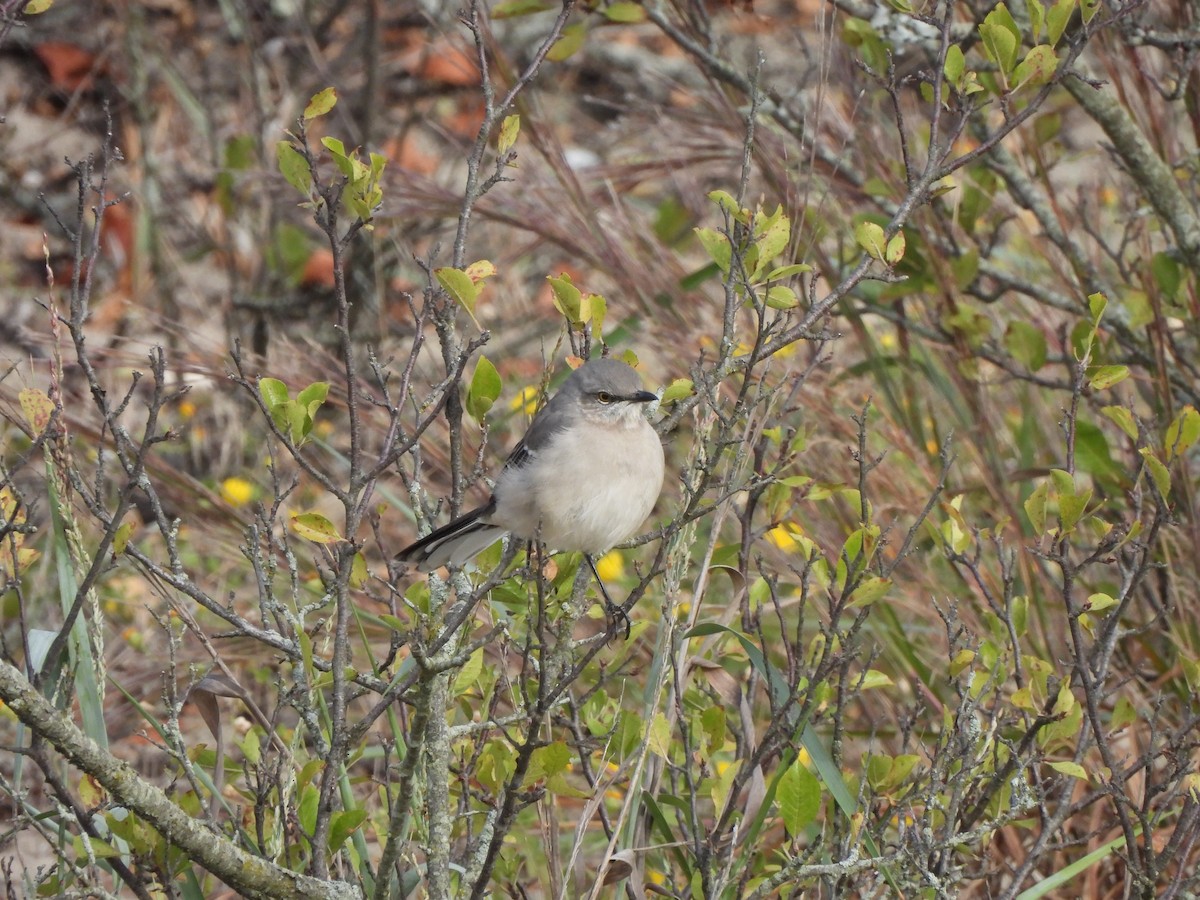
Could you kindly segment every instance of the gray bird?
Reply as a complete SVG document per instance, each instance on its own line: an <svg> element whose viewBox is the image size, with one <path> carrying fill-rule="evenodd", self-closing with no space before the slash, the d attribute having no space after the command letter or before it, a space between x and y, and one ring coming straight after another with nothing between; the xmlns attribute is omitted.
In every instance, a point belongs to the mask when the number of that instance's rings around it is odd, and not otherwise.
<svg viewBox="0 0 1200 900"><path fill-rule="evenodd" d="M643 388L639 375L627 364L613 359L595 359L575 370L548 403L536 414L524 438L516 445L496 480L494 492L486 504L463 515L400 551L395 559L414 564L421 571L462 564L507 533L527 542L537 538L554 550L583 552L595 574L594 558L632 536L647 518L660 494L664 473L664 455L661 441L643 413L642 404L658 399Z"/></svg>

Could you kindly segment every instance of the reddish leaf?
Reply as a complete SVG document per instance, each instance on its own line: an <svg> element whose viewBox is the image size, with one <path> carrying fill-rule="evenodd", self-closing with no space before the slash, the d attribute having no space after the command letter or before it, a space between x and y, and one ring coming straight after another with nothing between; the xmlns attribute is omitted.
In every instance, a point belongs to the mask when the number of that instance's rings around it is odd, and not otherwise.
<svg viewBox="0 0 1200 900"><path fill-rule="evenodd" d="M45 67L54 86L66 92L73 92L81 88L90 86L91 79L95 64L96 55L72 43L48 41L34 47L34 52Z"/></svg>

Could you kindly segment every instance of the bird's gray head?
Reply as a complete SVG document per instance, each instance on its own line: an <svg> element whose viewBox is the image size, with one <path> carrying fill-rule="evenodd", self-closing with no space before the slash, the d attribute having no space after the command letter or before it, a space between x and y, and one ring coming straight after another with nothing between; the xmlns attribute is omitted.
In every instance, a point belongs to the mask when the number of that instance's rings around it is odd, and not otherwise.
<svg viewBox="0 0 1200 900"><path fill-rule="evenodd" d="M657 399L656 395L645 390L640 377L635 370L625 363L614 359L602 358L588 362L575 371L560 388L560 393L575 400L585 415L636 421L642 415L640 405Z"/></svg>

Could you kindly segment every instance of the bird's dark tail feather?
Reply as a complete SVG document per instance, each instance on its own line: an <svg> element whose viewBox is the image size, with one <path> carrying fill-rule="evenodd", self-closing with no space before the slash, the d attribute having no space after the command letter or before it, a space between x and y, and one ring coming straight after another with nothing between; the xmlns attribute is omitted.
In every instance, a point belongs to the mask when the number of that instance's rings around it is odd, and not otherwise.
<svg viewBox="0 0 1200 900"><path fill-rule="evenodd" d="M485 505L469 512L441 527L397 553L395 560L415 565L419 571L429 571L447 565L456 565L464 563L500 538L506 530L482 520L494 510L494 500Z"/></svg>

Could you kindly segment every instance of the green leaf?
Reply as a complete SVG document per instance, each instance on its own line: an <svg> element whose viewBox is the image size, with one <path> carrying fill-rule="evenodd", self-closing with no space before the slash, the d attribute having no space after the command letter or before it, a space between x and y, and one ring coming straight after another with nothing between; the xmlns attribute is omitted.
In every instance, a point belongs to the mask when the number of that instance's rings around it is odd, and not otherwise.
<svg viewBox="0 0 1200 900"><path fill-rule="evenodd" d="M884 229L876 223L869 221L864 221L855 228L855 238L859 246L874 259L883 261L886 251L886 239Z"/></svg>
<svg viewBox="0 0 1200 900"><path fill-rule="evenodd" d="M1086 782L1089 780L1085 769L1079 764L1072 761L1061 761L1057 762L1052 762L1048 764L1051 769L1058 772Z"/></svg>
<svg viewBox="0 0 1200 900"><path fill-rule="evenodd" d="M259 391L265 406L270 409L284 403L289 400L288 390L285 384L277 379L268 377L259 379Z"/></svg>
<svg viewBox="0 0 1200 900"><path fill-rule="evenodd" d="M369 577L369 572L364 555L360 551L353 556L351 563L351 572L349 580L350 587L357 589L362 587L367 581Z"/></svg>
<svg viewBox="0 0 1200 900"><path fill-rule="evenodd" d="M1011 356L1031 372L1036 372L1045 364L1047 357L1047 340L1041 328L1022 321L1014 321L1009 324L1004 337L1005 348Z"/></svg>
<svg viewBox="0 0 1200 900"><path fill-rule="evenodd" d="M1057 45L1069 22L1072 14L1077 4L1077 0L1058 0L1047 13L1046 17L1047 33L1048 40L1051 45Z"/></svg>
<svg viewBox="0 0 1200 900"><path fill-rule="evenodd" d="M1165 499L1170 495L1171 477L1168 468L1153 453L1149 448L1140 448L1139 453L1143 458L1147 469L1160 495Z"/></svg>
<svg viewBox="0 0 1200 900"><path fill-rule="evenodd" d="M1028 621L1029 599L1027 595L1020 595L1013 598L1011 606L1011 618L1014 630L1018 636L1022 636L1026 633Z"/></svg>
<svg viewBox="0 0 1200 900"><path fill-rule="evenodd" d="M360 826L367 816L367 810L360 808L336 811L331 818L328 842L330 853L336 853L353 832Z"/></svg>
<svg viewBox="0 0 1200 900"><path fill-rule="evenodd" d="M323 515L316 513L304 513L293 516L291 520L293 530L298 536L311 541L324 544L334 543L343 540L332 523Z"/></svg>
<svg viewBox="0 0 1200 900"><path fill-rule="evenodd" d="M727 192L722 190L715 190L708 193L707 197L728 214L731 218L744 223L748 221L747 216L747 211L742 209L735 198Z"/></svg>
<svg viewBox="0 0 1200 900"><path fill-rule="evenodd" d="M326 401L330 386L328 382L314 382L301 391L297 397L297 402L303 406L311 417L315 417L315 413Z"/></svg>
<svg viewBox="0 0 1200 900"><path fill-rule="evenodd" d="M586 34L586 29L584 23L577 23L565 27L562 32L562 36L557 40L546 55L547 60L557 62L565 60L576 53L582 47Z"/></svg>
<svg viewBox="0 0 1200 900"><path fill-rule="evenodd" d="M627 0L618 0L604 8L603 13L610 21L618 23L639 23L646 20L646 12L643 6L638 3Z"/></svg>
<svg viewBox="0 0 1200 900"><path fill-rule="evenodd" d="M548 276L547 280L552 290L552 299L556 309L575 327L582 326L584 320L582 319L583 293L574 283L568 274L564 273L558 276Z"/></svg>
<svg viewBox="0 0 1200 900"><path fill-rule="evenodd" d="M328 113L336 104L338 99L335 88L327 87L311 97L302 117L307 121L320 117Z"/></svg>
<svg viewBox="0 0 1200 900"><path fill-rule="evenodd" d="M1165 444L1165 455L1168 463L1194 445L1200 437L1200 414L1193 406L1187 405L1174 419L1166 431Z"/></svg>
<svg viewBox="0 0 1200 900"><path fill-rule="evenodd" d="M665 403L677 401L693 394L694 386L692 380L684 378L679 379L674 379L664 390L660 402Z"/></svg>
<svg viewBox="0 0 1200 900"><path fill-rule="evenodd" d="M961 88L963 75L965 71L965 57L960 47L955 44L948 46L943 72L948 82L955 88Z"/></svg>
<svg viewBox="0 0 1200 900"><path fill-rule="evenodd" d="M723 233L710 228L696 227L694 231L708 255L717 265L723 273L728 274L730 269L732 250L728 237Z"/></svg>
<svg viewBox="0 0 1200 900"><path fill-rule="evenodd" d="M1094 390L1102 390L1113 386L1129 377L1130 373L1128 367L1121 365L1107 365L1092 368L1089 380L1090 387Z"/></svg>
<svg viewBox="0 0 1200 900"><path fill-rule="evenodd" d="M1168 253L1160 251L1151 258L1151 273L1156 283L1167 298L1172 300L1176 298L1183 282L1182 271L1178 261Z"/></svg>
<svg viewBox="0 0 1200 900"><path fill-rule="evenodd" d="M514 146L520 131L520 115L509 115L503 120L497 141L497 151L500 155L504 155Z"/></svg>
<svg viewBox="0 0 1200 900"><path fill-rule="evenodd" d="M671 739L670 724L664 714L658 712L651 721L646 736L648 749L665 761L670 761Z"/></svg>
<svg viewBox="0 0 1200 900"><path fill-rule="evenodd" d="M1138 436L1138 428L1132 413L1127 408L1113 405L1102 407L1100 412L1112 421L1131 439L1136 440Z"/></svg>
<svg viewBox="0 0 1200 900"><path fill-rule="evenodd" d="M821 787L819 780L797 758L780 776L775 796L781 818L789 835L794 838L815 820L820 807Z"/></svg>
<svg viewBox="0 0 1200 900"><path fill-rule="evenodd" d="M885 253L885 262L890 266L894 266L900 262L904 257L906 246L906 239L903 231L899 231L888 241Z"/></svg>
<svg viewBox="0 0 1200 900"><path fill-rule="evenodd" d="M134 522L126 521L121 524L114 535L112 543L112 551L115 556L123 554L126 548L128 541L134 530Z"/></svg>
<svg viewBox="0 0 1200 900"><path fill-rule="evenodd" d="M770 281L774 281L813 271L812 266L808 264L792 264L777 268L768 273L765 280Z"/></svg>
<svg viewBox="0 0 1200 900"><path fill-rule="evenodd" d="M474 651L456 675L452 691L454 697L460 696L474 687L483 671L484 655L484 648L480 647Z"/></svg>
<svg viewBox="0 0 1200 900"><path fill-rule="evenodd" d="M1089 597L1086 603L1086 611L1094 613L1099 613L1117 604L1118 601L1110 595L1105 593L1093 593Z"/></svg>
<svg viewBox="0 0 1200 900"><path fill-rule="evenodd" d="M1088 487L1077 487L1068 473L1062 472L1070 481L1069 487L1060 487L1058 492L1059 518L1064 531L1070 531L1076 526L1081 518L1092 495L1092 489ZM1053 470L1052 475L1059 471Z"/></svg>
<svg viewBox="0 0 1200 900"><path fill-rule="evenodd" d="M450 267L442 267L434 270L434 275L441 286L456 303L465 309L478 328L478 322L475 316L476 303L481 288L462 270Z"/></svg>
<svg viewBox="0 0 1200 900"><path fill-rule="evenodd" d="M505 0L505 2L498 3L491 9L490 16L493 20L527 15L552 9L553 5L545 0Z"/></svg>
<svg viewBox="0 0 1200 900"><path fill-rule="evenodd" d="M766 270L767 265L786 248L790 240L790 220L783 213L780 205L772 215L763 217L761 213L756 218L756 228L757 236L754 242L758 249L758 261L751 280L756 280L762 272Z"/></svg>
<svg viewBox="0 0 1200 900"><path fill-rule="evenodd" d="M795 291L790 287L782 285L776 285L769 288L766 293L765 302L768 307L779 310L788 310L796 308L799 304Z"/></svg>
<svg viewBox="0 0 1200 900"><path fill-rule="evenodd" d="M481 356L476 366L469 385L465 403L466 411L477 422L482 422L484 417L499 396L502 388L502 382L496 367L485 356Z"/></svg>
<svg viewBox="0 0 1200 900"><path fill-rule="evenodd" d="M34 15L42 13L46 11L52 7L54 0L29 0L22 11L26 15Z"/></svg>
<svg viewBox="0 0 1200 900"><path fill-rule="evenodd" d="M1027 0L1027 11L1029 16L1031 36L1034 42L1039 41L1045 18L1045 10L1043 4L1038 0Z"/></svg>
<svg viewBox="0 0 1200 900"><path fill-rule="evenodd" d="M879 670L873 669L868 669L863 675L859 684L861 690L866 690L894 686L894 681L887 674Z"/></svg>
<svg viewBox="0 0 1200 900"><path fill-rule="evenodd" d="M277 142L277 156L279 169L285 180L307 198L310 196L311 184L311 173L304 157L289 141L285 140Z"/></svg>
<svg viewBox="0 0 1200 900"><path fill-rule="evenodd" d="M985 17L984 21L979 27L979 32L987 54L992 61L998 64L1005 75L1011 74L1017 62L1017 54L1021 40L1020 31L1005 4L1001 2Z"/></svg>
<svg viewBox="0 0 1200 900"><path fill-rule="evenodd" d="M1043 480L1024 502L1024 508L1036 534L1041 535L1045 533L1046 517L1046 507L1049 490L1049 483Z"/></svg>
<svg viewBox="0 0 1200 900"><path fill-rule="evenodd" d="M1120 729L1138 720L1138 714L1136 709L1130 700L1126 697L1119 697L1114 705L1110 721L1110 727L1115 731Z"/></svg>
<svg viewBox="0 0 1200 900"><path fill-rule="evenodd" d="M1052 47L1048 45L1039 45L1032 48L1015 70L1015 78L1018 85L1040 86L1049 82L1057 70L1059 61Z"/></svg>
<svg viewBox="0 0 1200 900"><path fill-rule="evenodd" d="M319 800L319 792L315 785L306 783L301 791L301 796L298 808L298 819L304 834L311 835L315 829L316 818Z"/></svg>
<svg viewBox="0 0 1200 900"><path fill-rule="evenodd" d="M873 576L863 580L854 591L849 600L849 606L852 608L868 606L885 596L892 586L892 579Z"/></svg>

